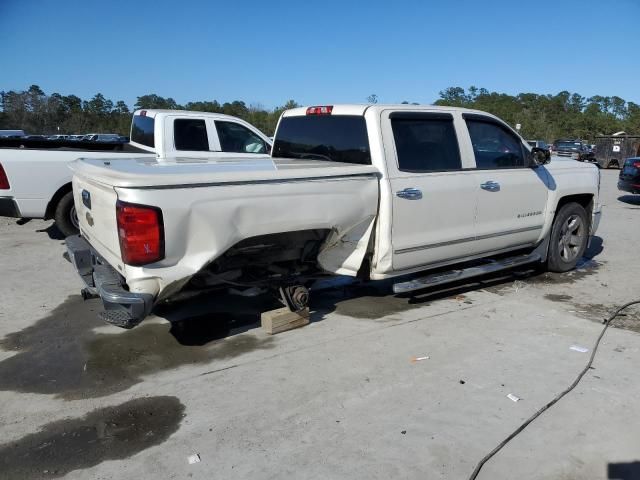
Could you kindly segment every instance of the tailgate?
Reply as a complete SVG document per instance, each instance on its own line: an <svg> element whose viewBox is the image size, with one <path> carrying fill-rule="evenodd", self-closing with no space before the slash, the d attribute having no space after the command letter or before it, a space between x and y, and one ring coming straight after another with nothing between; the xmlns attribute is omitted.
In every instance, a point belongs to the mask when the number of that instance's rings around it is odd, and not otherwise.
<svg viewBox="0 0 640 480"><path fill-rule="evenodd" d="M121 257L116 218L116 209L117 195L113 187L108 186L94 182L76 172L73 178L73 185L74 201L76 208L81 232L95 250L110 264L124 275L124 265L121 261Z"/></svg>

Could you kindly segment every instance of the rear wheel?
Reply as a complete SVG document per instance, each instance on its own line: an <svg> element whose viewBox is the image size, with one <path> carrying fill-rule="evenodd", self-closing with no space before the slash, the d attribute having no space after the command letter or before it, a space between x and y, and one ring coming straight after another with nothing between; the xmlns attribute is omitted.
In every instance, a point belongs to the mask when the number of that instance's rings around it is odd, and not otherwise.
<svg viewBox="0 0 640 480"><path fill-rule="evenodd" d="M54 219L57 227L65 236L76 235L79 231L79 225L72 192L68 192L61 198L56 207L54 215Z"/></svg>
<svg viewBox="0 0 640 480"><path fill-rule="evenodd" d="M588 237L588 226L587 214L584 208L577 203L566 203L557 213L552 228L548 254L547 265L548 270L554 272L565 272L575 268L577 262L582 256L586 248Z"/></svg>

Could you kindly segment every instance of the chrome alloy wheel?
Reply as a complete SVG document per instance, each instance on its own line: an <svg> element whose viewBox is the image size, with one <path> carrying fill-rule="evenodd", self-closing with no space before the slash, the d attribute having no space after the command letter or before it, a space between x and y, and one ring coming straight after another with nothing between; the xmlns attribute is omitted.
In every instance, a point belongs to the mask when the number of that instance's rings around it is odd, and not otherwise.
<svg viewBox="0 0 640 480"><path fill-rule="evenodd" d="M581 216L573 214L569 217L562 227L558 245L560 256L564 262L570 262L576 259L586 238L586 228Z"/></svg>

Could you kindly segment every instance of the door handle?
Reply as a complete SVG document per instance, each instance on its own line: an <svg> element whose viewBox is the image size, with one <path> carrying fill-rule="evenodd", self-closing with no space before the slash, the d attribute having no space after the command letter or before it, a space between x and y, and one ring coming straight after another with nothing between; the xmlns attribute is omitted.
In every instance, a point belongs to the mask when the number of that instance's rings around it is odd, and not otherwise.
<svg viewBox="0 0 640 480"><path fill-rule="evenodd" d="M418 200L422 199L422 191L416 188L406 188L404 189L396 192L396 196L400 198L411 200Z"/></svg>
<svg viewBox="0 0 640 480"><path fill-rule="evenodd" d="M487 191L494 192L500 191L500 184L494 181L490 180L480 185L482 189Z"/></svg>

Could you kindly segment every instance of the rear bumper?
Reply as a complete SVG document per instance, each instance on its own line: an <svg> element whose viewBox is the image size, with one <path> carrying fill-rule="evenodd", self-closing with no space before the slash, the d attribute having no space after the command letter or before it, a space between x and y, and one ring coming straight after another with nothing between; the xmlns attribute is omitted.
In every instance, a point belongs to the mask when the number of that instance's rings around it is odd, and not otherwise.
<svg viewBox="0 0 640 480"><path fill-rule="evenodd" d="M22 216L21 215L17 204L13 197L0 197L0 216L10 217L14 217L18 218Z"/></svg>
<svg viewBox="0 0 640 480"><path fill-rule="evenodd" d="M94 296L99 296L102 300L105 310L98 315L105 321L123 328L132 328L140 323L145 317L149 315L153 306L154 298L152 294L129 292L123 285L120 275L95 252L87 241L79 235L67 237L65 241L70 261L86 285L82 292L84 299Z"/></svg>
<svg viewBox="0 0 640 480"><path fill-rule="evenodd" d="M618 190L635 194L640 194L640 179L633 181L623 180L619 180L617 186L618 186Z"/></svg>

